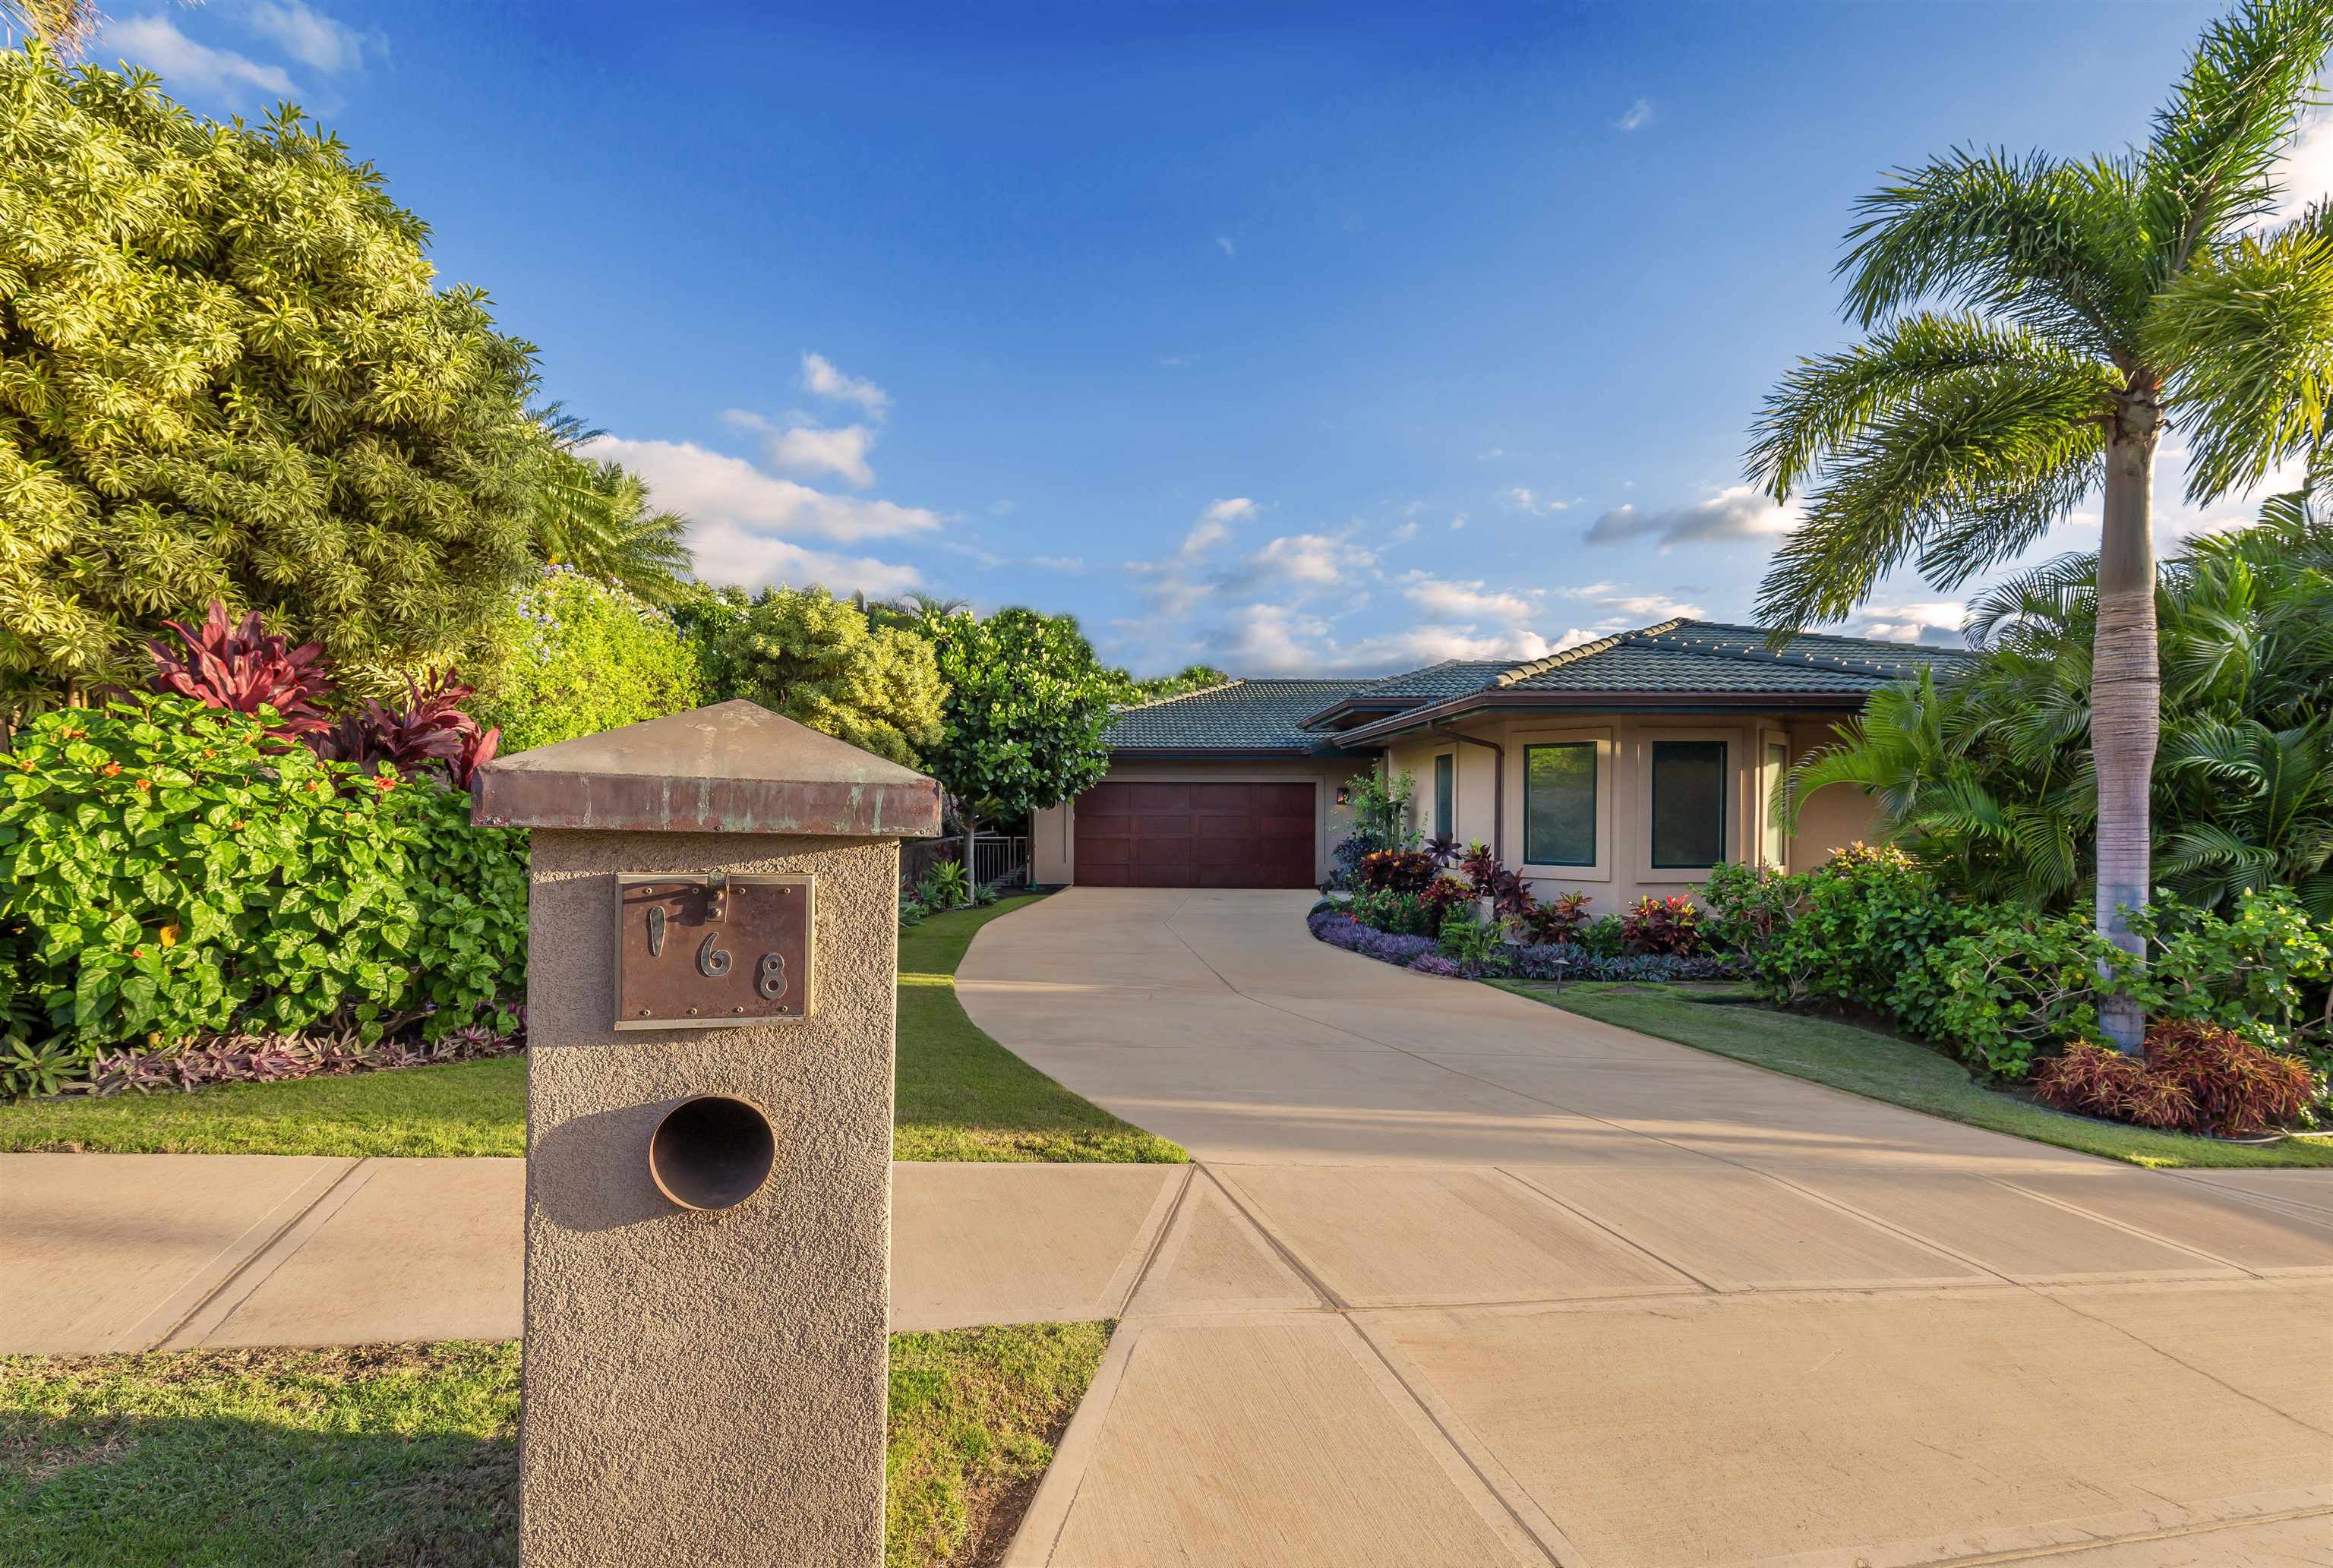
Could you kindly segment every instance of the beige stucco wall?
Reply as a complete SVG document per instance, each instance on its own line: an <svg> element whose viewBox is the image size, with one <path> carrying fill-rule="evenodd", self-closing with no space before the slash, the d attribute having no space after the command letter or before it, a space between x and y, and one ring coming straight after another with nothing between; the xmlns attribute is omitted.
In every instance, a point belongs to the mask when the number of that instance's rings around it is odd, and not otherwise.
<svg viewBox="0 0 2333 1568"><path fill-rule="evenodd" d="M1420 831L1432 831L1433 758L1448 751L1457 759L1455 837L1462 843L1498 843L1507 865L1518 867L1540 896L1576 890L1589 892L1595 913L1616 912L1640 897L1686 893L1703 878L1704 869L1651 865L1649 760L1653 742L1665 739L1725 741L1729 776L1724 837L1727 859L1762 858L1796 871L1818 863L1838 846L1869 835L1875 816L1872 801L1854 789L1833 786L1808 800L1796 833L1787 839L1764 824L1771 787L1762 760L1769 741L1785 745L1791 764L1829 737L1829 720L1774 713L1700 714L1586 714L1483 720L1450 726L1457 733L1500 743L1506 755L1443 737L1409 737L1389 749L1389 765L1416 778L1415 817ZM1533 743L1582 741L1595 743L1599 761L1597 862L1587 867L1534 866L1523 861L1523 749ZM1504 798L1494 806L1495 786L1503 766Z"/></svg>
<svg viewBox="0 0 2333 1568"><path fill-rule="evenodd" d="M1337 788L1372 767L1374 753L1355 758L1334 757L1269 760L1114 761L1103 782L1258 782L1317 781L1315 839L1316 879L1325 880L1330 872L1332 846L1345 837L1350 827L1350 812L1336 804ZM1032 855L1036 882L1048 884L1074 883L1075 799L1034 815L1032 823Z"/></svg>

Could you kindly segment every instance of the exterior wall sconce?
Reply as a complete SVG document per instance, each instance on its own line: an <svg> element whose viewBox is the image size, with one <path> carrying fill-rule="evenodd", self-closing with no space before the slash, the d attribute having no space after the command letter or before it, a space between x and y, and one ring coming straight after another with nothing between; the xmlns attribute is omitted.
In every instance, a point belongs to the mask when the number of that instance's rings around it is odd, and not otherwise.
<svg viewBox="0 0 2333 1568"><path fill-rule="evenodd" d="M1335 804L1341 808L1349 806L1351 798L1351 789L1349 784L1340 784L1336 790Z"/></svg>

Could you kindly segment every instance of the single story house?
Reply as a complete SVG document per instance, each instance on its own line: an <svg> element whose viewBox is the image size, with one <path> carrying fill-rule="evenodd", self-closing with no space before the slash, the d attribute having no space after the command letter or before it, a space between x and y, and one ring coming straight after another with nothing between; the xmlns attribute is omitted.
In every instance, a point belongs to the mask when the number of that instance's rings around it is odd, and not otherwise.
<svg viewBox="0 0 2333 1568"><path fill-rule="evenodd" d="M1834 636L1803 635L1771 651L1761 628L1677 619L1604 637L1535 660L1454 660L1378 680L1247 679L1120 710L1107 734L1111 766L1101 783L1033 819L1032 852L1038 882L1094 885L1245 888L1317 887L1331 875L1334 847L1349 828L1351 781L1380 766L1415 778L1415 825L1424 835L1488 843L1541 894L1589 891L1598 913L1690 888L1718 861L1753 859L1800 870L1870 831L1875 806L1858 789L1833 785L1807 800L1793 836L1774 827L1768 810L1789 767L1814 749L1880 684L1970 657L1956 651Z"/></svg>

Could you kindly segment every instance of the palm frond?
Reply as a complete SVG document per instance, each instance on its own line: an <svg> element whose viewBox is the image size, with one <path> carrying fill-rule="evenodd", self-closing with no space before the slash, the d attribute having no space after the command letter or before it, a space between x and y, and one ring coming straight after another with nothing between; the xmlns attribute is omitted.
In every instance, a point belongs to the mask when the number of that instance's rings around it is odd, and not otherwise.
<svg viewBox="0 0 2333 1568"><path fill-rule="evenodd" d="M2333 43L2333 11L2319 0L2249 0L2208 26L2169 102L2158 112L2139 174L2141 206L2153 244L2149 268L2156 286L2178 278L2213 239L2267 214L2275 205L2274 165L2294 135L2300 116L2315 100L2313 84Z"/></svg>
<svg viewBox="0 0 2333 1568"><path fill-rule="evenodd" d="M1926 298L1948 300L1963 308L2002 314L2069 351L2110 360L2134 348L2128 329L2146 296L2146 281L2131 165L2122 161L2067 162L2037 152L2020 159L2003 151L1957 150L1924 167L1896 170L1895 181L1857 203L1862 219L1848 234L1851 247L1836 270L1848 284L1848 313L1866 328L1892 318Z"/></svg>
<svg viewBox="0 0 2333 1568"><path fill-rule="evenodd" d="M1761 588L1757 612L1767 626L1787 630L1844 617L1886 572L1915 554L1930 580L1945 588L2024 549L2082 499L2098 481L2106 436L2095 406L2095 383L2087 378L2017 365L1955 372L1932 379L1886 408L1851 441L1829 454L1802 522L1780 549Z"/></svg>
<svg viewBox="0 0 2333 1568"><path fill-rule="evenodd" d="M2175 422L2189 445L2188 496L2203 502L2258 483L2273 466L2310 454L2325 434L2328 403L2333 400L2333 241L2297 229L2269 237L2244 236L2200 254L2157 294L2147 313L2142 332L2147 354L2167 372L2165 391Z"/></svg>

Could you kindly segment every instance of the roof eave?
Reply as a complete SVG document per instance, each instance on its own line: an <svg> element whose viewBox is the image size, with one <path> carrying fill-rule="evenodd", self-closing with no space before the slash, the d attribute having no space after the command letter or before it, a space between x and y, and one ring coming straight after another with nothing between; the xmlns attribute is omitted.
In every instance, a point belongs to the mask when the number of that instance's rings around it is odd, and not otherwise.
<svg viewBox="0 0 2333 1568"><path fill-rule="evenodd" d="M1430 728L1484 712L1531 710L1570 712L1587 710L1609 712L1853 712L1861 710L1869 693L1751 693L1605 691L1526 692L1510 689L1472 693L1435 706L1407 712L1329 737L1341 746L1375 745L1422 728Z"/></svg>

